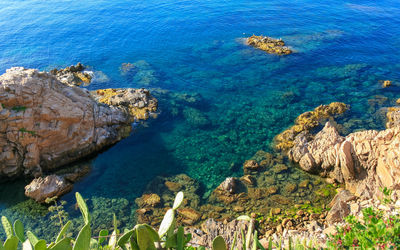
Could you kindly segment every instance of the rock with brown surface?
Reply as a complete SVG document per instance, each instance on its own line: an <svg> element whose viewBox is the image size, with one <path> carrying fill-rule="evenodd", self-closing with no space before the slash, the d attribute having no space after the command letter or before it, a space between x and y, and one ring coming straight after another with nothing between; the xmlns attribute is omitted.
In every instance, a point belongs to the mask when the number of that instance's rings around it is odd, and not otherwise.
<svg viewBox="0 0 400 250"><path fill-rule="evenodd" d="M260 169L260 165L254 160L247 160L243 165L243 169L245 174L248 174L249 173L258 171Z"/></svg>
<svg viewBox="0 0 400 250"><path fill-rule="evenodd" d="M303 170L313 173L318 173L323 176L331 178L340 183L344 183L347 189L351 191L355 195L366 198L379 197L381 193L380 189L384 187L395 190L400 189L400 126L396 125L397 119L394 115L389 115L392 119L389 128L383 131L369 130L351 133L345 137L340 136L335 127L328 122L323 129L309 140L300 133L295 140L295 144L290 150L288 155L291 160L298 163Z"/></svg>
<svg viewBox="0 0 400 250"><path fill-rule="evenodd" d="M59 197L64 194L71 191L73 187L73 185L62 177L55 175L48 175L50 176L36 178L28 185L25 188L25 195L33 199L38 202L44 203L47 198L51 198L55 196Z"/></svg>
<svg viewBox="0 0 400 250"><path fill-rule="evenodd" d="M89 84L91 81L93 77L93 72L89 71L85 71L85 66L80 63L76 64L78 65L73 65L65 68L63 69L54 69L49 72L58 78L60 82L73 86L79 86L83 84Z"/></svg>
<svg viewBox="0 0 400 250"><path fill-rule="evenodd" d="M344 218L350 214L350 201L352 201L356 199L356 197L347 190L342 190L342 191L338 193L330 203L329 206L331 208L327 215L326 220L330 223L339 222L343 220Z"/></svg>
<svg viewBox="0 0 400 250"><path fill-rule="evenodd" d="M178 210L178 214L182 216L183 217L181 221L185 224L188 225L192 225L196 223L201 218L201 214L199 212L192 208L183 208Z"/></svg>
<svg viewBox="0 0 400 250"><path fill-rule="evenodd" d="M349 106L343 103L337 102L333 102L328 105L321 105L313 110L304 113L297 117L293 126L287 129L275 137L275 148L280 150L287 151L291 149L295 145L299 144L298 140L302 141L307 140L310 135L310 131L315 128L327 121L342 114L349 109ZM303 152L298 152L299 155L303 155ZM296 138L300 134L302 138ZM310 158L306 160L312 160Z"/></svg>
<svg viewBox="0 0 400 250"><path fill-rule="evenodd" d="M130 134L131 128L131 122L137 118L133 116L124 109L116 106L109 106L96 102L87 90L61 83L56 77L49 73L32 69L16 68L11 68L4 74L0 76L0 98L2 106L0 113L0 179L6 179L18 177L22 175L39 177L45 171L50 171L96 152L119 141ZM143 95L143 103L147 99L154 100L146 91ZM135 100L137 104L142 96L140 96Z"/></svg>
<svg viewBox="0 0 400 250"><path fill-rule="evenodd" d="M247 44L254 47L262 50L268 53L272 54L283 55L287 55L292 53L292 50L284 45L285 45L284 41L280 39L275 39L270 37L264 36L258 36L254 35L248 38L247 39Z"/></svg>
<svg viewBox="0 0 400 250"><path fill-rule="evenodd" d="M159 195L152 193L154 194L146 194L142 195L142 197L136 199L135 201L138 206L142 208L145 207L156 207L160 205L161 205L161 199Z"/></svg>

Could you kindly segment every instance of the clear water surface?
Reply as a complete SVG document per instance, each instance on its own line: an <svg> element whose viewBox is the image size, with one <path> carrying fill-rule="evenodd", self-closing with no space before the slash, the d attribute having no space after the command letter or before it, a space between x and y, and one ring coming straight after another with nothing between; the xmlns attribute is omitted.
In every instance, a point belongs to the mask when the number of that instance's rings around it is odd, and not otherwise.
<svg viewBox="0 0 400 250"><path fill-rule="evenodd" d="M56 67L63 67L80 62L90 66L101 76L87 88L92 89L116 87L145 87L151 89L160 102L160 116L137 127L133 135L92 159L92 173L74 186L74 191L80 191L86 198L98 200L90 208L113 209L126 215L123 224L133 223L130 215L134 213L134 200L142 194L147 184L156 176L184 173L201 182L202 192L207 193L228 176L240 176L242 163L260 149L269 150L273 137L291 124L300 113L334 101L341 101L351 105L351 123L347 124L347 132L367 128L382 129L383 125L380 107L393 105L400 96L400 4L394 0L373 1L369 0L355 1L328 0L322 1L301 0L295 1L225 0L185 0L109 1L95 0L77 1L1 0L0 5L0 73L13 66L21 66L46 70ZM30 227L43 228L42 235L48 230L39 222L46 210L23 197L24 180L0 185L0 212L13 219L20 217ZM270 55L242 44L243 38L253 34L262 34L283 39L297 52L288 56ZM141 71L134 77L123 76L120 71L121 63L135 63ZM77 216L72 193L62 197L68 201L67 209L72 216ZM382 90L379 80L392 80L394 85ZM111 224L111 218L102 222L104 227Z"/></svg>

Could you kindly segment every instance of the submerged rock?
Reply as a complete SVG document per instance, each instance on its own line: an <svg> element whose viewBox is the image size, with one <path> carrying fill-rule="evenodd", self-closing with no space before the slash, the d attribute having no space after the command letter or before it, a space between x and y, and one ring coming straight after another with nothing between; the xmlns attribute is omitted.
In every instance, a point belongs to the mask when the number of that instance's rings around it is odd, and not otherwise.
<svg viewBox="0 0 400 250"><path fill-rule="evenodd" d="M157 101L152 97L147 90L135 90L129 89L125 90L128 94L123 96L120 105L110 106L98 103L87 90L61 83L54 75L32 69L16 68L10 68L0 78L0 96L2 109L0 111L0 179L7 179L21 176L40 177L44 171L48 172L89 155L117 142L130 134L132 121L143 116L147 112L156 108ZM127 111L131 104L139 106L142 101L140 114ZM79 64L77 68L70 67L69 71L74 72L80 70ZM134 93L140 93L133 98ZM75 176L70 176L73 180Z"/></svg>
<svg viewBox="0 0 400 250"><path fill-rule="evenodd" d="M36 178L28 185L25 188L25 195L33 199L38 202L45 202L46 198L50 198L55 196L59 197L64 194L71 191L73 187L73 185L62 177L55 175L48 175L50 176Z"/></svg>
<svg viewBox="0 0 400 250"><path fill-rule="evenodd" d="M247 44L254 47L262 50L267 52L268 53L273 54L284 55L291 54L292 50L285 46L284 47L285 44L283 40L279 39L275 39L270 37L264 36L258 36L254 35L248 38L247 39Z"/></svg>

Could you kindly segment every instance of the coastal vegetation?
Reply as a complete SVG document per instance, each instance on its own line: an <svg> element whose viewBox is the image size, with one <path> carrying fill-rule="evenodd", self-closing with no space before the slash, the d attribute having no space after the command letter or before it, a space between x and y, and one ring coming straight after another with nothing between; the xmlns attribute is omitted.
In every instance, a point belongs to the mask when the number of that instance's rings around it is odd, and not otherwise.
<svg viewBox="0 0 400 250"><path fill-rule="evenodd" d="M85 200L79 193L75 195L84 223L75 239L69 232L70 228L74 226L71 221L67 220L68 215L63 208L64 203L58 204L55 197L46 201L55 205L49 207L50 211L55 212L52 218L56 219L60 230L55 240L51 242L39 238L30 231L25 232L23 223L17 219L13 224L3 215L1 220L6 237L4 242L0 240L0 250L15 250L20 249L19 244L23 250L76 250L123 249L127 250L172 249L182 250L187 249L205 249L205 247L191 242L191 233L186 233L183 226L177 227L176 211L182 204L184 200L184 192L178 192L171 208L167 209L158 231L147 224L138 224L132 229L119 230L115 213L113 217L113 229L111 235L107 229L102 229L97 236L92 235L91 223L92 218ZM251 250L280 249L294 250L303 249L350 249L365 249L377 247L384 249L396 249L400 244L400 213L388 214L385 210L369 207L362 210L363 218L359 219L352 215L345 218L346 224L337 227L337 231L331 234L326 246L322 246L310 239L301 241L297 238L288 237L286 241L281 238L277 240L271 238L265 239L261 242L258 235L257 220L254 216L239 216L236 220L243 220L248 222L248 226L235 232L230 248L231 250L242 249ZM212 250L227 250L229 245L222 236L216 236L212 243ZM383 189L384 196L383 203L392 206L394 202L391 198L391 190ZM236 240L241 237L241 244Z"/></svg>

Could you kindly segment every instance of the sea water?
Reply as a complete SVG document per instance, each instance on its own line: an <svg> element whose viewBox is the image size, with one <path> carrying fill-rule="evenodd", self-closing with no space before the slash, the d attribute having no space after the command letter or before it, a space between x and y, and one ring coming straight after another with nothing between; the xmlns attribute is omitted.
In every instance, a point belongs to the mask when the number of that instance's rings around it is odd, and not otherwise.
<svg viewBox="0 0 400 250"><path fill-rule="evenodd" d="M81 62L96 73L96 78L87 88L91 90L102 88L148 88L159 101L159 117L136 125L132 135L88 161L92 168L91 173L75 185L73 192L63 197L68 202L65 208L73 219L80 216L75 207L74 192L79 192L89 201L91 211L99 211L96 217L104 217L96 226L110 228L113 212L117 213L123 226L134 224L135 199L141 196L149 182L157 176L166 176L184 173L198 181L201 188L200 196L206 200L210 191L228 176L242 176L242 163L260 150L270 151L274 136L290 126L298 115L315 107L335 101L345 102L351 106L343 134L362 129L384 129L384 115L380 107L393 106L400 93L400 5L395 0L373 1L318 1L202 0L93 1L40 1L36 0L18 1L1 0L0 5L0 73L13 66L49 70L55 67L64 67ZM46 207L25 198L23 193L24 179L0 185L0 212L12 219L21 218L28 227L44 237L55 234ZM253 34L261 34L283 39L296 53L286 56L272 55L245 45L244 38ZM139 71L134 75L121 74L121 63L134 63ZM381 80L392 80L393 86L383 89Z"/></svg>

